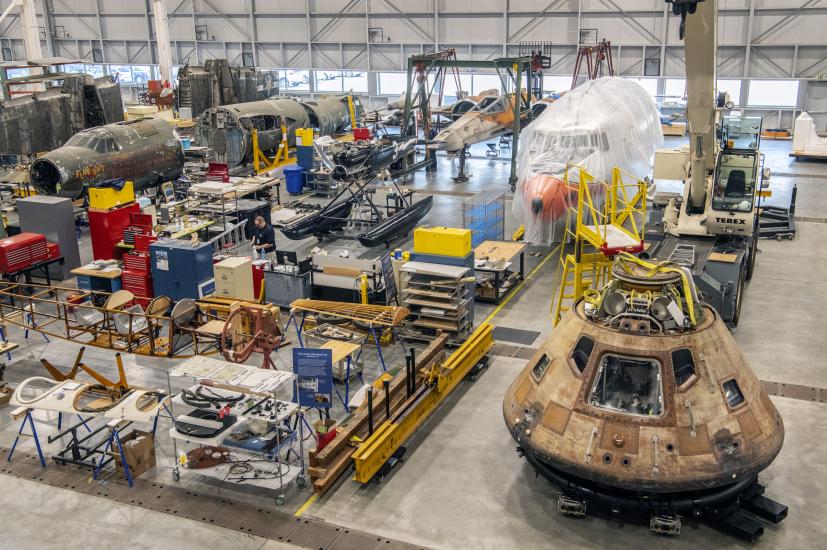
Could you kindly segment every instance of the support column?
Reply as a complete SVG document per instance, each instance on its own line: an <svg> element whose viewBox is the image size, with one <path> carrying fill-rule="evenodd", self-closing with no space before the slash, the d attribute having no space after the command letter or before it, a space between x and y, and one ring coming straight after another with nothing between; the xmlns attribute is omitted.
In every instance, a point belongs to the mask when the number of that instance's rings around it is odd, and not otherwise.
<svg viewBox="0 0 827 550"><path fill-rule="evenodd" d="M37 21L34 0L15 0L20 6L21 25L24 44L27 60L33 60L42 59L43 55L41 47L39 29Z"/></svg>
<svg viewBox="0 0 827 550"><path fill-rule="evenodd" d="M156 44L158 58L159 72L161 81L172 81L171 64L171 52L167 11L164 0L152 0L153 8Z"/></svg>

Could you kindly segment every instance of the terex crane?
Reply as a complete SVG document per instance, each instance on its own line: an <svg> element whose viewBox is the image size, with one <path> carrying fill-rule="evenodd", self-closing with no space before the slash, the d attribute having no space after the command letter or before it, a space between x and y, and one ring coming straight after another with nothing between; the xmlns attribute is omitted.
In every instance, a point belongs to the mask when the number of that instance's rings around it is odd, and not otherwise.
<svg viewBox="0 0 827 550"><path fill-rule="evenodd" d="M680 34L685 44L687 91L687 117L689 128L689 153L678 156L680 162L664 166L670 155L656 154L655 175L660 178L674 166L679 174L674 179L684 179L682 196L657 195L647 238L655 246L647 253L656 259L673 261L690 269L698 289L730 327L737 325L745 282L751 278L755 262L757 237L757 197L765 175L759 145L761 126L761 117L722 116L722 112L733 107L726 93L716 95L717 0L665 0L673 6L673 14L681 16Z"/></svg>

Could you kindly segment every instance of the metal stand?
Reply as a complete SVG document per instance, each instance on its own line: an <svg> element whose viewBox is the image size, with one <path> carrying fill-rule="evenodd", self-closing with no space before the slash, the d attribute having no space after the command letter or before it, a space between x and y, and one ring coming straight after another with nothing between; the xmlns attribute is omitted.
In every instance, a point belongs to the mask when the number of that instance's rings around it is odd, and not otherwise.
<svg viewBox="0 0 827 550"><path fill-rule="evenodd" d="M376 347L383 372L387 372L386 366L381 348L379 337L373 325L370 325L369 330L366 334L362 343L362 347L354 361L358 362L361 357L364 346L372 339ZM298 342L301 347L305 347L302 338L302 333L307 312L301 312L301 323L297 320L295 311L291 311L291 314L285 329L287 331L292 322L296 330ZM400 344L405 352L408 352L400 339ZM395 331L391 326L391 330L396 340Z"/></svg>
<svg viewBox="0 0 827 550"><path fill-rule="evenodd" d="M0 325L0 341L3 347L7 347L6 349L6 353L8 361L12 361L11 350L11 345L10 347L6 335L6 330L5 325Z"/></svg>
<svg viewBox="0 0 827 550"><path fill-rule="evenodd" d="M30 311L25 314L25 325L30 326L33 330L37 330L37 326L35 321L33 312ZM28 339L30 329L26 328L24 331L24 338ZM40 332L40 333L48 344L50 341L48 336L44 333Z"/></svg>
<svg viewBox="0 0 827 550"><path fill-rule="evenodd" d="M39 440L37 432L32 415L33 409L26 409L24 418L21 424L16 437L7 457L7 461L11 461L15 450L20 438L23 437L30 437L34 440L39 459L42 467L46 469L46 463ZM24 434L23 430L27 422L29 423L31 434Z"/></svg>
<svg viewBox="0 0 827 550"><path fill-rule="evenodd" d="M464 146L458 153L459 165L459 172L456 177L451 178L457 183L464 183L469 181L469 177L465 173L465 166L466 158L468 154L468 146Z"/></svg>
<svg viewBox="0 0 827 550"><path fill-rule="evenodd" d="M103 450L104 456L102 456L93 473L93 479L97 479L104 464L108 463L112 459L105 457L114 444L116 444L124 471L124 475L130 488L134 486L133 479L125 454L121 441L119 432L122 427L129 426L130 422L114 421L107 425L110 429L110 433Z"/></svg>

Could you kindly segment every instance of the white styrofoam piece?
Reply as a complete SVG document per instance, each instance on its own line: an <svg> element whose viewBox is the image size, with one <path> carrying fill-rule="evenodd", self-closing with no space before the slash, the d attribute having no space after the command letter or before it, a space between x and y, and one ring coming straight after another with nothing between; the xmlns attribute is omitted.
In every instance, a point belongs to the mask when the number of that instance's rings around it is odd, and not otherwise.
<svg viewBox="0 0 827 550"><path fill-rule="evenodd" d="M232 386L247 389L253 392L266 393L273 393L279 386L293 380L294 375L290 372L252 367L220 360L205 356L195 356L185 360L169 371L169 375L177 377L186 376L217 381Z"/></svg>
<svg viewBox="0 0 827 550"><path fill-rule="evenodd" d="M33 409L67 413L77 413L73 406L73 403L77 393L88 385L69 380L58 383L52 388L46 391L34 401L27 403L20 400L20 391L28 381L33 379L27 379L19 385L10 399L10 405L17 406ZM41 378L48 381L50 380L43 377L32 377L35 378ZM91 413L84 413L83 414L88 415Z"/></svg>
<svg viewBox="0 0 827 550"><path fill-rule="evenodd" d="M792 151L799 153L808 153L816 155L827 155L827 138L823 138L818 136L813 118L806 112L802 112L795 120L793 130L793 136Z"/></svg>
<svg viewBox="0 0 827 550"><path fill-rule="evenodd" d="M439 276L449 278L463 278L469 270L469 268L416 261L409 261L400 267L400 271L426 275Z"/></svg>
<svg viewBox="0 0 827 550"><path fill-rule="evenodd" d="M103 413L103 417L134 422L152 422L166 403L169 403L169 397L167 396L147 411L141 411L136 408L137 401L151 390L133 390L128 396L113 407Z"/></svg>

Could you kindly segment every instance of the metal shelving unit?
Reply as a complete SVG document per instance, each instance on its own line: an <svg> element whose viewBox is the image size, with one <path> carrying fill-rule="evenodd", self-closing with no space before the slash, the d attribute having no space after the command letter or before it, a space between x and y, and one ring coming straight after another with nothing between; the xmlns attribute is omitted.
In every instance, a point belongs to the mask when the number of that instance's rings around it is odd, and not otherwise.
<svg viewBox="0 0 827 550"><path fill-rule="evenodd" d="M234 397L243 396L233 404L219 418L234 417L224 429L212 437L199 437L192 431L187 433L181 429L184 422L192 425L197 422L207 428L215 425L217 421L189 415L202 409L186 402L181 393L171 399L170 410L171 427L169 433L173 443L174 454L179 457L178 444L228 448L233 458L213 466L194 469L194 473L218 479L225 483L241 483L276 492L275 501L279 506L285 503L285 489L293 480L299 489L306 484L306 469L303 444L305 423L303 412L296 402L277 400L276 393L289 385L295 387L295 375L289 372L261 369L219 360L204 356L196 356L182 362L167 372L168 390L172 394L171 377L196 379L197 383L189 389L206 388L211 396ZM275 443L258 448L254 445L245 445L232 438L232 433L238 433L239 428L248 428L251 421L264 422L270 430L257 437ZM180 480L180 470L177 461L172 474L175 481ZM294 427L289 427L289 419L295 419ZM245 476L251 468L254 473L249 477ZM259 471L253 464L263 465ZM291 462L291 454L297 458Z"/></svg>
<svg viewBox="0 0 827 550"><path fill-rule="evenodd" d="M402 305L410 310L412 318L409 324L415 330L426 333L439 330L447 332L460 339L469 334L473 324L473 315L474 283L465 282L466 278L473 274L470 268L411 261L400 267Z"/></svg>

